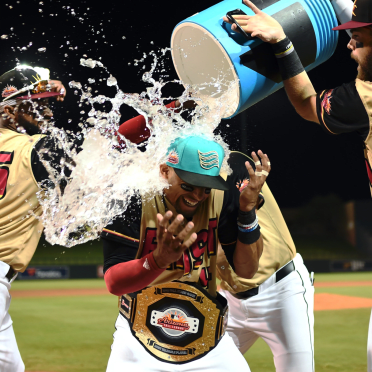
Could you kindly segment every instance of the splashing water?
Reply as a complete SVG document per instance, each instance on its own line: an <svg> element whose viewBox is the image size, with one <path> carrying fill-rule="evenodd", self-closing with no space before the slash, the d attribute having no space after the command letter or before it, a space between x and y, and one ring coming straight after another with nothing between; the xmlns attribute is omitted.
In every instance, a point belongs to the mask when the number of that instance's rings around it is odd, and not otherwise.
<svg viewBox="0 0 372 372"><path fill-rule="evenodd" d="M110 73L107 81L107 85L116 87L116 95L112 98L101 95L93 96L89 87L85 92L80 82L70 81L70 86L81 91L81 101L89 104L91 108L81 134L84 138L83 150L77 153L69 137L63 130L51 126L47 129L72 161L67 162L63 159L61 163L72 170L71 176L67 177L63 172L58 174L44 158L43 149L39 154L55 185L65 181L67 185L63 192L57 187L40 191L38 197L43 209L42 221L44 225L44 232L48 242L69 247L97 238L102 229L125 211L134 195L140 194L143 199L150 199L170 185L159 175L159 165L165 162L167 149L176 138L194 135L201 135L222 145L226 155L221 169L228 174L231 172L227 162L229 150L227 145L220 136L212 134L214 130L229 110L228 102L237 98L228 96L230 91L236 91L234 83L230 83L227 92L217 99L202 96L203 86L187 86L182 96L178 98L181 103L190 100L190 94L197 104L190 123L183 119L180 112L165 107L163 101L170 98L162 98L161 91L167 82L157 81L152 77L159 59L155 53L151 52L153 60L150 71L144 73L142 78L144 82L151 84L142 94L128 94L121 91L115 78ZM129 105L145 118L152 135L146 143L146 152L141 151L144 145L136 145L123 137L119 140L124 146L117 150L119 144L117 132L120 121L120 107L123 104ZM99 67L107 70L101 62L90 59L81 59L81 65L91 68ZM113 108L108 112L97 111L93 104L110 102ZM224 84L223 80L214 82L216 86ZM163 48L162 57L169 50Z"/></svg>

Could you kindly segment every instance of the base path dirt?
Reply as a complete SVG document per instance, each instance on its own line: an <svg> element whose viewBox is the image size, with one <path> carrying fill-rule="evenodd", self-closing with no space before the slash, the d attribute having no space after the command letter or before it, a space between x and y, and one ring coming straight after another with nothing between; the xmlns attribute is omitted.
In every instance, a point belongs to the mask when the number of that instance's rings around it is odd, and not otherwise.
<svg viewBox="0 0 372 372"><path fill-rule="evenodd" d="M315 294L314 299L314 311L329 310L351 309L366 308L372 308L372 298L366 298L349 296L333 294L325 293L321 293L319 294Z"/></svg>
<svg viewBox="0 0 372 372"><path fill-rule="evenodd" d="M335 281L331 282L331 281L318 282L315 280L314 286L319 288L326 287L345 287L364 286L371 286L372 288L372 281Z"/></svg>
<svg viewBox="0 0 372 372"><path fill-rule="evenodd" d="M58 289L52 290L48 289L34 290L12 290L10 291L12 298L38 297L53 297L74 296L78 296L101 295L111 295L106 288L87 288L85 289Z"/></svg>

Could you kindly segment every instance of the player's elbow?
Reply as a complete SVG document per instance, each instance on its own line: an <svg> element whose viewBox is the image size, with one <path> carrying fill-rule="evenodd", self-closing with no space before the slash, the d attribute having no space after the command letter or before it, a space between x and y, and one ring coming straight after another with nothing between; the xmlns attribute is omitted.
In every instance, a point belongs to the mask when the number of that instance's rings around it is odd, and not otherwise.
<svg viewBox="0 0 372 372"><path fill-rule="evenodd" d="M123 294L121 285L119 285L118 281L114 280L112 271L110 269L112 268L109 268L104 275L104 277L105 283L107 288L110 293L117 296L121 296Z"/></svg>
<svg viewBox="0 0 372 372"><path fill-rule="evenodd" d="M298 115L299 115L305 120L314 122L319 123L316 110L316 96L310 96L304 100L294 105L294 107Z"/></svg>
<svg viewBox="0 0 372 372"><path fill-rule="evenodd" d="M258 268L258 262L253 264L251 263L249 266L247 265L243 267L244 266L236 266L235 269L236 274L240 277L246 279L252 279L257 272Z"/></svg>

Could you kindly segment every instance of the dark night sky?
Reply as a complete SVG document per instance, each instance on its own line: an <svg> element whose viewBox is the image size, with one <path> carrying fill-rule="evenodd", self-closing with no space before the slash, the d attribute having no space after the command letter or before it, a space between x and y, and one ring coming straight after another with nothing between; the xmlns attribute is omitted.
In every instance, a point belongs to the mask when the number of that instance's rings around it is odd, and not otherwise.
<svg viewBox="0 0 372 372"><path fill-rule="evenodd" d="M62 80L67 88L68 95L64 103L55 105L55 117L59 126L70 129L76 128L80 118L85 116L79 113L83 108L77 106L79 98L67 84L72 80L86 83L88 78L107 78L108 74L97 68L93 70L80 66L79 61L85 53L91 59L99 59L117 79L119 87L126 92L140 92L147 86L141 81L142 69L133 65L134 59L141 59L143 52L169 47L172 30L178 22L215 4L212 0L199 1L191 0L180 2L165 0L140 2L107 0L103 2L56 0L2 0L0 7L1 20L0 35L9 35L8 39L0 39L1 73L13 68L18 60L22 63L49 68L53 77ZM345 200L370 198L361 140L356 134L333 136L324 133L318 125L302 120L294 111L282 89L244 112L249 151L261 149L269 155L273 168L268 182L281 207L293 207L305 203L317 195L335 194ZM330 60L308 73L317 91L332 87L354 80L356 74L356 64L351 60L346 46L348 39L346 32L341 32L336 52ZM241 150L240 127L242 119L238 116L231 120L222 122L218 129L222 133L232 149ZM180 94L181 90L176 84L171 84L164 92L164 96ZM122 120L125 121L136 114L132 108L122 107ZM169 55L166 65L170 79L177 78ZM101 85L96 88L101 94L114 95L115 89ZM47 48L44 53L39 52L38 48ZM151 60L147 59L145 64L149 66Z"/></svg>

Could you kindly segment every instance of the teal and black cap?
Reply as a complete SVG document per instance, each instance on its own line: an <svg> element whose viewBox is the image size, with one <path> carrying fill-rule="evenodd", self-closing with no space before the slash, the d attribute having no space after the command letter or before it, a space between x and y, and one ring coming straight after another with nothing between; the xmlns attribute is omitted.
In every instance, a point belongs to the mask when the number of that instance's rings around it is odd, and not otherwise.
<svg viewBox="0 0 372 372"><path fill-rule="evenodd" d="M190 136L185 138L177 138L168 149L166 164L174 169L177 175L184 181L194 186L224 190L229 190L228 184L220 175L221 166L225 155L224 150L217 142L209 140L200 136Z"/></svg>

